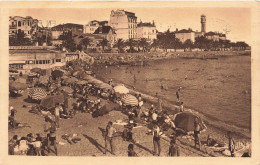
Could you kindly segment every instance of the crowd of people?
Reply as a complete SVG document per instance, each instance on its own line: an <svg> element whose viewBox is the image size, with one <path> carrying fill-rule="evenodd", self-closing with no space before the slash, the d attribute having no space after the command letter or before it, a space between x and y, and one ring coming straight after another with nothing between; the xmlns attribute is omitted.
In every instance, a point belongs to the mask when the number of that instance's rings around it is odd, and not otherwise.
<svg viewBox="0 0 260 165"><path fill-rule="evenodd" d="M60 126L60 118L68 119L73 117L77 113L90 113L94 117L102 116L112 110L101 108L104 107L101 103L103 99L108 100L119 105L119 110L128 115L128 123L125 127L122 133L122 139L129 142L128 151L128 156L139 156L134 150L134 147L136 142L133 138L133 128L139 123L144 123L151 129L152 141L154 147L153 154L157 156L161 156L161 147L160 142L163 132L170 129L174 132L170 137L169 151L168 156L180 156L180 150L177 143L178 131L176 128L174 123L167 112L163 110L162 101L158 98L158 106L151 105L150 108L144 108L144 101L141 94L136 95L138 102L137 106L125 105L121 98L117 96L113 89L113 81L111 79L108 83L112 88L107 90L99 88L92 84L65 83L61 76L57 79L50 76L48 83L44 84L35 83L33 87L44 87L50 96L62 96L64 97L62 102L57 102L54 107L45 107L40 104L41 100L38 100L38 104L35 104L30 111L44 116L46 122L50 124L49 128L45 128L46 135L42 137L39 133L34 136L31 132L27 136L19 137L15 134L9 142L9 154L35 155L39 156L48 155L51 151L56 155L58 155L56 136L56 131ZM115 148L113 145L113 138L117 132L111 120L107 125L107 126L103 134L105 142L105 154L107 153L109 144L111 154L115 155ZM198 120L195 118L194 125L194 145L201 150L200 132L201 130ZM10 105L9 126L16 129L17 123L15 116L17 111ZM180 106L179 109L180 113L184 111L184 104L181 100L180 96L181 88L179 88L176 93L177 100ZM229 149L231 153L231 156L234 156L234 141L229 134ZM73 92L66 92L59 89L63 86L67 86L73 89ZM65 71L70 72L74 68L70 66L66 66ZM71 108L69 103L71 99L76 100L76 101ZM91 100L89 96L95 96L96 100Z"/></svg>

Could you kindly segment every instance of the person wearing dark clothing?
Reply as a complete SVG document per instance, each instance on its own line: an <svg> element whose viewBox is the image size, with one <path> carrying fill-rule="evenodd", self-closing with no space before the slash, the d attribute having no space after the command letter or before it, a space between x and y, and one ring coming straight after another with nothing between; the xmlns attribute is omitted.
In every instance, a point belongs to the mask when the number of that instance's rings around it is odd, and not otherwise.
<svg viewBox="0 0 260 165"><path fill-rule="evenodd" d="M180 156L179 148L176 144L176 139L174 138L175 139L171 140L170 144L169 151L168 155L173 157L177 157Z"/></svg>
<svg viewBox="0 0 260 165"><path fill-rule="evenodd" d="M134 150L134 145L133 144L129 144L128 147L128 157L137 157L138 156Z"/></svg>
<svg viewBox="0 0 260 165"><path fill-rule="evenodd" d="M49 146L54 146L56 157L58 154L56 140L56 124L57 123L53 122L52 121L49 134L47 134L48 144L48 152L50 152L50 148L52 148Z"/></svg>
<svg viewBox="0 0 260 165"><path fill-rule="evenodd" d="M160 142L160 134L159 136L160 131L159 127L156 125L154 126L153 135L153 139L154 151L154 155L156 155L160 156L161 149Z"/></svg>
<svg viewBox="0 0 260 165"><path fill-rule="evenodd" d="M10 155L14 155L14 149L15 147L18 143L18 136L16 135L15 134L11 140L10 140L8 144L9 146L9 153Z"/></svg>

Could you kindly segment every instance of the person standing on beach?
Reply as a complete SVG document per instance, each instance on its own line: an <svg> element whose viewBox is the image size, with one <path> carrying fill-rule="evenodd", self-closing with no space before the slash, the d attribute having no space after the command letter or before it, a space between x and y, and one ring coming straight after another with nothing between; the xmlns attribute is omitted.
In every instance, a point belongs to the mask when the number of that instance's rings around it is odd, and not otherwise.
<svg viewBox="0 0 260 165"><path fill-rule="evenodd" d="M137 157L138 156L134 150L134 145L133 144L129 144L128 147L128 157Z"/></svg>
<svg viewBox="0 0 260 165"><path fill-rule="evenodd" d="M180 153L179 148L176 144L176 137L175 137L171 140L170 145L168 155L172 157L176 157L180 156Z"/></svg>
<svg viewBox="0 0 260 165"><path fill-rule="evenodd" d="M231 154L231 157L234 157L235 146L235 142L232 136L231 137L231 132L229 131L228 130L227 135L229 143L228 147L229 145L229 150Z"/></svg>
<svg viewBox="0 0 260 165"><path fill-rule="evenodd" d="M50 146L54 146L54 148L56 156L58 155L56 140L56 124L53 120L49 129L49 131L50 131L48 135L47 133L48 147L48 154L50 151Z"/></svg>
<svg viewBox="0 0 260 165"><path fill-rule="evenodd" d="M179 108L180 112L183 112L184 111L184 107L183 102L181 102Z"/></svg>
<svg viewBox="0 0 260 165"><path fill-rule="evenodd" d="M105 155L107 151L107 140L110 144L111 152L111 154L115 155L114 153L113 140L114 132L115 134L116 130L113 126L113 123L110 121L109 121L107 126L106 129L105 144Z"/></svg>
<svg viewBox="0 0 260 165"><path fill-rule="evenodd" d="M60 108L61 110L59 103L56 103L55 112L55 120L57 128L59 128L59 124L60 114Z"/></svg>
<svg viewBox="0 0 260 165"><path fill-rule="evenodd" d="M153 135L153 139L154 151L154 155L156 155L160 156L161 149L160 142L160 130L158 125L155 125L152 133Z"/></svg>
<svg viewBox="0 0 260 165"><path fill-rule="evenodd" d="M177 89L179 90L176 91L176 96L179 103L180 101L180 91L181 87Z"/></svg>
<svg viewBox="0 0 260 165"><path fill-rule="evenodd" d="M16 122L15 117L17 112L12 105L10 108L10 117L9 117L10 119L10 123L13 128L16 128Z"/></svg>
<svg viewBox="0 0 260 165"><path fill-rule="evenodd" d="M198 143L199 146L199 150L201 150L200 134L200 127L199 122L197 116L194 121L194 137L195 149Z"/></svg>

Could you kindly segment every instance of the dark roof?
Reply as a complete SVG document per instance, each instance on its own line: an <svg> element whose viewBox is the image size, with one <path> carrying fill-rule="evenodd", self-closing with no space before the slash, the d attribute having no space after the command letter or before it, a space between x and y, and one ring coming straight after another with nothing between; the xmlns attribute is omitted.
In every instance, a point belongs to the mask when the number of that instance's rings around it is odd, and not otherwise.
<svg viewBox="0 0 260 165"><path fill-rule="evenodd" d="M51 30L64 29L64 28L69 29L75 29L73 28L79 29L83 29L83 25L79 24L68 23L64 24L60 24L55 26L51 28Z"/></svg>
<svg viewBox="0 0 260 165"><path fill-rule="evenodd" d="M226 37L226 34L219 33L210 31L211 32L209 32L205 34L206 36L219 35L221 37Z"/></svg>
<svg viewBox="0 0 260 165"><path fill-rule="evenodd" d="M115 33L111 26L102 26L98 28L97 28L94 33L95 34L108 34L111 29L112 31L112 33L115 34Z"/></svg>
<svg viewBox="0 0 260 165"><path fill-rule="evenodd" d="M130 12L126 11L125 10L125 14L129 16L135 17L135 13Z"/></svg>
<svg viewBox="0 0 260 165"><path fill-rule="evenodd" d="M145 27L143 26L148 27L155 27L155 25L149 22L145 23L147 22L142 23L141 21L138 25L137 23L137 27Z"/></svg>
<svg viewBox="0 0 260 165"><path fill-rule="evenodd" d="M175 31L175 33L188 33L195 32L191 30L193 29L181 29L183 30Z"/></svg>

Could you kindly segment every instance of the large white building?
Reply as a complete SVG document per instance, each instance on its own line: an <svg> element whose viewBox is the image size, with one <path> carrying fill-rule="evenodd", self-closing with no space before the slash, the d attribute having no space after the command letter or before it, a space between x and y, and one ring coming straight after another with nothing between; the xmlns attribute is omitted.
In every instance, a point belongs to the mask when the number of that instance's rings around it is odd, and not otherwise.
<svg viewBox="0 0 260 165"><path fill-rule="evenodd" d="M137 26L137 37L138 39L145 38L149 40L152 40L157 38L156 29L156 27L154 23L144 23L140 22Z"/></svg>
<svg viewBox="0 0 260 165"><path fill-rule="evenodd" d="M110 26L114 29L118 39L120 38L124 40L131 39L136 39L137 37L137 31L136 33L137 25L137 18L134 13L122 10L115 10L117 11L112 10L110 16Z"/></svg>
<svg viewBox="0 0 260 165"><path fill-rule="evenodd" d="M108 21L101 21L93 20L88 23L89 24L84 25L84 28L83 33L88 33L92 34L96 31L98 27L103 26L108 26Z"/></svg>
<svg viewBox="0 0 260 165"><path fill-rule="evenodd" d="M32 38L32 35L36 33L38 29L38 20L33 18L29 16L25 17L15 16L10 16L9 19L9 35L14 37L19 33L23 32L24 33L26 38Z"/></svg>
<svg viewBox="0 0 260 165"><path fill-rule="evenodd" d="M177 38L183 43L187 40L192 40L190 41L195 42L195 32L190 29L186 30L187 29L183 29L179 31L177 30L173 33L175 33L175 37Z"/></svg>

